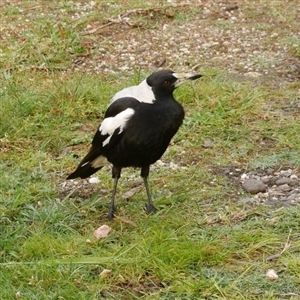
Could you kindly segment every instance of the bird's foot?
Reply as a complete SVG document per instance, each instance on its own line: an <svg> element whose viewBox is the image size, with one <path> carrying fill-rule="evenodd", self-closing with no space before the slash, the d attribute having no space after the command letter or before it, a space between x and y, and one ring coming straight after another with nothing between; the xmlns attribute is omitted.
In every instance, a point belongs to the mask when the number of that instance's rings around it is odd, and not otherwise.
<svg viewBox="0 0 300 300"><path fill-rule="evenodd" d="M149 214L153 214L157 212L158 211L156 207L151 203L146 203L146 213Z"/></svg>
<svg viewBox="0 0 300 300"><path fill-rule="evenodd" d="M111 220L114 218L114 214L115 214L117 210L115 206L113 205L111 206L110 206L107 217L110 221Z"/></svg>

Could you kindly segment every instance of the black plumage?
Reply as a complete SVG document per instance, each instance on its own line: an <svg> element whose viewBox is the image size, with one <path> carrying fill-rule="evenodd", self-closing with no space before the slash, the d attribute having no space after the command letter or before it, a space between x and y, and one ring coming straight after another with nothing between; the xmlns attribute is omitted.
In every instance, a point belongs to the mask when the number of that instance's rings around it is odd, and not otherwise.
<svg viewBox="0 0 300 300"><path fill-rule="evenodd" d="M157 211L153 204L147 181L150 165L156 162L163 154L167 148L172 138L178 130L183 121L184 113L183 107L174 99L173 92L176 87L189 80L193 80L202 76L198 74L175 73L169 70L163 70L154 73L148 77L143 85L134 87L135 91L132 95L136 98L130 97L130 92L122 95L122 91L118 93L121 97L113 101L108 108L105 114L104 119L94 137L90 150L73 173L69 175L67 179L78 178L76 177L85 178L91 175L100 169L109 161L113 166L112 171L112 176L114 179L114 185L111 203L108 214L108 218L112 219L116 209L114 203L118 179L120 178L122 168L127 167L136 167L141 168L141 175L144 181L145 186L148 198L146 209L148 213ZM139 98L135 95L145 95L145 87L146 85L147 99ZM153 96L148 94L153 92Z"/></svg>

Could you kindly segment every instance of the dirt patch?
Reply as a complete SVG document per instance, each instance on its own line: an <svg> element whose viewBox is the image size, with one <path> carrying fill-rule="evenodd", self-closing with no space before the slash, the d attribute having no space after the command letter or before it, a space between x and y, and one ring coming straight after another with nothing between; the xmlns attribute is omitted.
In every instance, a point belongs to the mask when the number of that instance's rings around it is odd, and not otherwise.
<svg viewBox="0 0 300 300"><path fill-rule="evenodd" d="M97 196L102 197L100 196L107 195L108 191L109 190L103 189L99 189L99 185L89 181L88 179L84 180L74 180L64 181L60 183L59 188L59 193L58 197L61 199L68 198L72 198L84 200L89 199L94 195L97 193Z"/></svg>

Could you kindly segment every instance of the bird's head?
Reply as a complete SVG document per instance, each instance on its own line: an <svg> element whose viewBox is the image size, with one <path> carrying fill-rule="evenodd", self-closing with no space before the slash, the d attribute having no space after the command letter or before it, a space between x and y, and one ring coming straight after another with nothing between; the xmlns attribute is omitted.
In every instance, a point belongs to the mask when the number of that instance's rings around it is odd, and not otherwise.
<svg viewBox="0 0 300 300"><path fill-rule="evenodd" d="M171 93L179 86L185 83L199 78L203 76L201 74L187 73L177 73L170 70L160 70L150 75L146 80L147 84L152 88L154 92L158 92Z"/></svg>

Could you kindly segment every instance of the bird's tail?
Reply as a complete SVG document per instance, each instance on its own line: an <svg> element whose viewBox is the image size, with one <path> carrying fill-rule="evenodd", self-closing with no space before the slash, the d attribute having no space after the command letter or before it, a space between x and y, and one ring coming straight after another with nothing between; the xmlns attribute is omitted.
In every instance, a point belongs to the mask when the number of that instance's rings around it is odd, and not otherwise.
<svg viewBox="0 0 300 300"><path fill-rule="evenodd" d="M95 173L96 172L103 167L95 168L94 168L90 165L92 164L86 164L88 165L80 166L72 173L66 178L68 179L72 179L79 178L83 179L88 177Z"/></svg>
<svg viewBox="0 0 300 300"><path fill-rule="evenodd" d="M106 164L108 163L108 162L105 156L97 154L97 152L92 148L88 154L84 158L80 163L76 170L67 177L67 179L72 179L77 178L79 177L83 179L89 177L100 169Z"/></svg>

